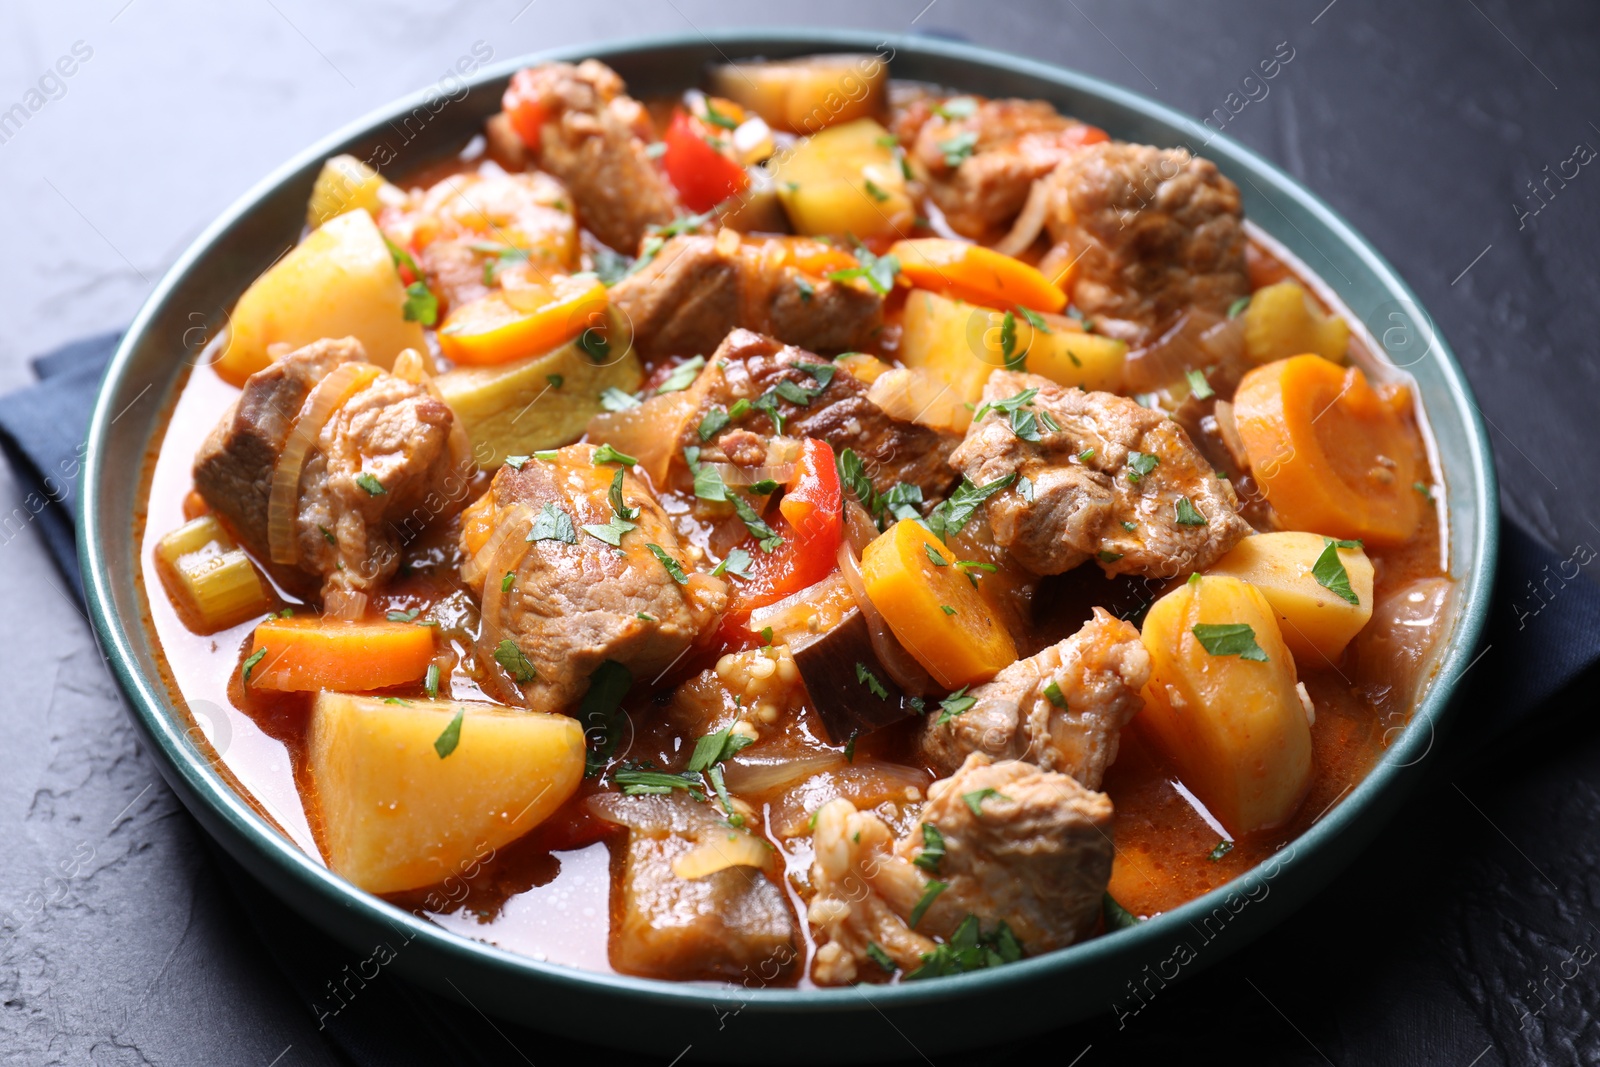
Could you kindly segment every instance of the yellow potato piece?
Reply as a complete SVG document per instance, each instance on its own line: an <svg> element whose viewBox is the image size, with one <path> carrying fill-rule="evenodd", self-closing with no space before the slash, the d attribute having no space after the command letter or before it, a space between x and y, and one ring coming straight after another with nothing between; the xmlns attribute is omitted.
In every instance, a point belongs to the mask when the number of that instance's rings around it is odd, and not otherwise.
<svg viewBox="0 0 1600 1067"><path fill-rule="evenodd" d="M755 112L772 127L796 134L814 133L829 126L887 113L888 64L874 54L829 54L766 62L746 62L714 66L709 73L714 92Z"/></svg>
<svg viewBox="0 0 1600 1067"><path fill-rule="evenodd" d="M1343 363L1349 340L1349 327L1340 316L1326 315L1299 283L1285 281L1261 288L1253 293L1244 314L1244 330L1246 354L1251 361L1260 364L1308 353L1316 354L1331 361Z"/></svg>
<svg viewBox="0 0 1600 1067"><path fill-rule="evenodd" d="M949 383L961 402L978 403L990 372L1006 366L1005 313L921 289L913 289L906 299L899 356L907 366L928 371ZM1122 385L1126 343L1086 332L1070 317L1042 313L1037 315L1047 329L1036 329L1025 316L1013 314L1011 346L1012 362L1020 361L1022 369L1042 375L1063 386L1113 391Z"/></svg>
<svg viewBox="0 0 1600 1067"><path fill-rule="evenodd" d="M377 225L366 211L353 210L331 220L313 232L262 275L241 296L230 317L228 344L215 365L219 374L237 383L268 364L271 359L320 339L354 336L364 344L368 361L388 369L404 348L428 351L421 325L404 318L405 291Z"/></svg>
<svg viewBox="0 0 1600 1067"><path fill-rule="evenodd" d="M579 722L566 716L512 710L482 703L411 700L389 704L381 698L322 692L314 704L308 742L308 766L323 820L322 844L330 869L358 887L377 894L431 886L490 856L546 819L575 791L584 774L584 738ZM437 745L459 709L464 712L455 748L442 758Z"/></svg>
<svg viewBox="0 0 1600 1067"><path fill-rule="evenodd" d="M1308 716L1298 694L1295 662L1282 640L1271 605L1255 587L1235 577L1197 577L1158 600L1147 612L1141 637L1152 658L1152 675L1143 692L1145 707L1134 720L1136 727L1176 769L1180 779L1230 832L1237 835L1282 825L1296 812L1310 785L1313 767ZM1266 662L1210 652L1193 629L1197 626L1249 625Z"/></svg>
<svg viewBox="0 0 1600 1067"><path fill-rule="evenodd" d="M440 394L466 429L473 448L474 458L481 470L496 470L507 457L570 444L583 434L590 419L601 412L600 395L611 386L632 394L644 379L637 356L629 349L613 362L600 366L574 341L549 353L497 366L457 368L434 379Z"/></svg>
<svg viewBox="0 0 1600 1067"><path fill-rule="evenodd" d="M318 175L308 202L307 225L315 228L348 211L359 209L375 215L381 207L381 192L388 184L375 169L353 156L342 154L327 159Z"/></svg>
<svg viewBox="0 0 1600 1067"><path fill-rule="evenodd" d="M898 235L912 228L914 210L898 160L886 142L888 131L876 121L864 118L828 128L802 141L775 159L774 176L783 204L797 233L808 235L853 235L860 238Z"/></svg>
<svg viewBox="0 0 1600 1067"><path fill-rule="evenodd" d="M1300 665L1309 669L1335 664L1348 644L1370 619L1372 612L1374 566L1361 548L1334 547L1346 573L1351 594L1357 598L1355 605L1318 582L1312 570L1325 549L1328 539L1313 533L1290 531L1258 534L1246 538L1207 571L1211 575L1229 575L1249 582L1267 599L1276 614L1284 641Z"/></svg>

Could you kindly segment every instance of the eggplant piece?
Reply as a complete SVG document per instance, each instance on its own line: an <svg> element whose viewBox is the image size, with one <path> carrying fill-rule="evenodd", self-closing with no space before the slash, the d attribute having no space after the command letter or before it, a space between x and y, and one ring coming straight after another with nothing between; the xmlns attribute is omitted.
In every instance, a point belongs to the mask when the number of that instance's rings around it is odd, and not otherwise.
<svg viewBox="0 0 1600 1067"><path fill-rule="evenodd" d="M790 649L814 707L832 744L846 744L849 739L921 714L920 702L913 704L914 695L906 693L882 665L874 651L868 624L858 608L851 608L835 626L819 634L791 640Z"/></svg>

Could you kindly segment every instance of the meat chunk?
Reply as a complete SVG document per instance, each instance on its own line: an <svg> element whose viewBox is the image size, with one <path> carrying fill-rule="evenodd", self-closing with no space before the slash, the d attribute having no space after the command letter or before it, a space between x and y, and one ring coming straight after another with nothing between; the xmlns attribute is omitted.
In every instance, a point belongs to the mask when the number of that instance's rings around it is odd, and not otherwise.
<svg viewBox="0 0 1600 1067"><path fill-rule="evenodd" d="M688 235L668 239L649 264L611 289L612 302L625 313L634 328L635 345L644 356L704 354L713 350L734 327L743 327L815 352L834 353L865 348L882 326L882 297L870 290L809 275L783 259L780 246L761 241L741 241L727 231L717 237Z"/></svg>
<svg viewBox="0 0 1600 1067"><path fill-rule="evenodd" d="M974 752L996 759L1023 759L1045 770L1066 774L1090 789L1098 788L1108 767L1115 761L1121 730L1144 705L1140 693L1149 678L1152 665L1137 628L1096 606L1093 616L1078 632L1028 658L1019 660L967 694L976 703L941 724L930 715L919 739L919 753L928 765L941 774L953 773Z"/></svg>
<svg viewBox="0 0 1600 1067"><path fill-rule="evenodd" d="M383 584L398 568L400 547L429 523L454 515L465 501L472 464L465 438L448 407L421 385L373 367L373 377L329 413L302 463L292 522L293 559L276 561L323 580L322 595L370 592ZM365 362L365 351L355 338L315 342L270 364L247 380L240 396L199 448L193 470L196 489L258 559L270 560L269 509L275 469L298 420L309 415L308 400L319 383L341 364Z"/></svg>
<svg viewBox="0 0 1600 1067"><path fill-rule="evenodd" d="M606 660L621 663L637 680L666 670L703 634L713 627L726 604L728 590L720 580L695 571L664 512L642 479L616 465L594 463L594 445L569 445L550 459L531 459L519 470L507 465L498 471L485 498L474 504L463 526L464 578L483 597L479 665L492 670L503 642L510 641L528 661L520 679L510 667L496 686L502 696L535 710L559 710L575 703L588 688L590 676ZM617 517L614 496L631 515L616 547L585 527L605 528ZM678 583L651 547L655 546L684 569L687 583ZM623 473L619 492L612 493L617 473Z"/></svg>
<svg viewBox="0 0 1600 1067"><path fill-rule="evenodd" d="M1109 141L1070 154L1048 178L1049 202L1046 224L1055 246L1040 266L1049 275L1076 261L1073 303L1099 324L1099 329L1136 341L1155 337L1184 310L1200 309L1222 315L1234 301L1250 293L1239 190L1209 161L1183 151Z"/></svg>
<svg viewBox="0 0 1600 1067"><path fill-rule="evenodd" d="M783 893L760 867L732 866L698 877L683 877L678 868L698 849L727 847L729 834L742 835L707 807L682 795L630 797L607 793L589 802L600 817L629 826L618 901L615 905L610 963L622 973L667 979L771 982L790 970L798 954L794 946L795 924Z"/></svg>
<svg viewBox="0 0 1600 1067"><path fill-rule="evenodd" d="M947 119L929 107L928 117L918 128L909 153L927 177L930 194L953 230L976 240L992 239L1005 231L1021 211L1036 180L1050 174L1058 164L1095 139L1104 140L1104 132L1058 113L1050 103L1034 100L1002 99L981 101L969 115L951 114Z"/></svg>
<svg viewBox="0 0 1600 1067"><path fill-rule="evenodd" d="M987 379L980 413L949 462L979 486L1015 473L1020 480L987 502L987 515L995 540L1026 568L1040 575L1063 573L1094 556L1108 575L1128 573L1170 579L1207 567L1252 530L1238 514L1238 500L1228 480L1220 478L1177 424L1162 413L1113 394L1065 389L1040 376L997 370Z"/></svg>
<svg viewBox="0 0 1600 1067"><path fill-rule="evenodd" d="M920 822L939 827L946 853L937 866L937 877L949 887L928 908L923 924L945 936L967 915L978 916L984 926L1003 920L1029 955L1069 946L1088 934L1098 918L1113 859L1111 798L1086 788L1069 775L1047 771L1020 760L991 761L985 754L972 753L954 775L931 784ZM923 836L915 832L896 843L896 855L909 862L922 852Z"/></svg>
<svg viewBox="0 0 1600 1067"><path fill-rule="evenodd" d="M453 175L424 190L410 191L404 201L387 207L378 218L385 237L398 247L413 250L432 292L444 298L441 313L501 288L511 287L525 277L534 281L575 270L578 259L577 225L569 194L559 181L541 172L505 174L496 164L486 164L476 173Z"/></svg>
<svg viewBox="0 0 1600 1067"><path fill-rule="evenodd" d="M737 329L729 333L689 391L698 411L687 423L680 445L702 447L702 461L731 461L728 449L749 451L748 431L822 439L837 452L847 447L859 454L877 492L885 492L901 481L920 486L926 501L940 499L954 478L947 461L956 439L925 427L893 418L867 399L868 385L808 351L747 330ZM709 441L702 440L698 429L714 407L728 413L740 399L754 404L765 396L783 421L781 430L761 408L752 408L738 423ZM803 405L781 397L775 391L783 382L812 394Z"/></svg>
<svg viewBox="0 0 1600 1067"><path fill-rule="evenodd" d="M915 864L929 840L920 826L897 841L877 813L857 811L849 799L832 800L817 811L811 881L816 891L807 912L818 942L812 977L820 985L834 985L887 975L868 948L876 947L908 974L930 962L936 950L935 937L949 941L970 915L986 940L1003 942L1002 923L1025 952L1033 954L1071 945L1092 930L1112 868L1111 803L1106 795L1086 790L1072 778L1011 759L997 763L974 752L953 776L932 784L919 824L936 827L945 853L928 870ZM944 884L912 929L908 920L929 892L931 878Z"/></svg>
<svg viewBox="0 0 1600 1067"><path fill-rule="evenodd" d="M651 225L665 225L681 212L675 191L645 149L654 137L649 115L638 101L624 94L624 82L613 70L591 58L579 64L549 63L532 69L522 87L524 96L536 102L546 114L535 156L538 165L561 180L573 193L582 223L602 241L616 250L633 253Z"/></svg>

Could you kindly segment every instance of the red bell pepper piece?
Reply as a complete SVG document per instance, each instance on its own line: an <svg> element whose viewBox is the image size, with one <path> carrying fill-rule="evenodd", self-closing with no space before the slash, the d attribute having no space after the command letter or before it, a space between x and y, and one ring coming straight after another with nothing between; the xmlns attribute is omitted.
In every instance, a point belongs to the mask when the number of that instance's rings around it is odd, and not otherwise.
<svg viewBox="0 0 1600 1067"><path fill-rule="evenodd" d="M701 120L681 108L676 110L663 138L666 147L662 157L662 165L685 207L696 213L702 213L746 189L750 178L741 165L718 150L711 142L719 139Z"/></svg>
<svg viewBox="0 0 1600 1067"><path fill-rule="evenodd" d="M537 151L540 144L541 129L548 116L548 109L542 100L533 71L526 69L514 73L503 96L502 106L512 127L530 151Z"/></svg>

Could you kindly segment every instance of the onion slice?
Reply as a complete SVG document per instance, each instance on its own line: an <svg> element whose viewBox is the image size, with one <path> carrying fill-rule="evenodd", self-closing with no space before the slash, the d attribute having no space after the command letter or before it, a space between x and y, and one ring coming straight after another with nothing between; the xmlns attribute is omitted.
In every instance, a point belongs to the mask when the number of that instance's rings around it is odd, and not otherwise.
<svg viewBox="0 0 1600 1067"><path fill-rule="evenodd" d="M837 556L839 567L867 624L874 652L880 663L901 689L909 695L926 696L942 691L928 671L909 654L894 636L869 596L854 552L849 541L841 541Z"/></svg>
<svg viewBox="0 0 1600 1067"><path fill-rule="evenodd" d="M486 560L481 572L483 584L480 628L475 650L480 670L496 679L505 694L520 697L520 690L513 684L495 659L494 653L504 635L501 619L506 590L501 589L504 573L517 570L529 550L530 545L526 538L533 521L532 509L524 505L513 505L501 518L494 533L477 557Z"/></svg>
<svg viewBox="0 0 1600 1067"><path fill-rule="evenodd" d="M363 592L342 588L335 588L328 591L324 598L324 616L345 621L358 621L364 616L369 596Z"/></svg>
<svg viewBox="0 0 1600 1067"><path fill-rule="evenodd" d="M793 475L795 468L793 463L747 467L741 467L735 464L718 462L711 464L719 473L725 485L742 487L768 480L775 482L779 485L786 485Z"/></svg>
<svg viewBox="0 0 1600 1067"><path fill-rule="evenodd" d="M312 388L294 422L273 471L268 508L268 548L273 563L296 564L299 559L298 539L295 532L299 484L305 458L329 419L346 400L377 376L380 368L368 363L352 362L339 365Z"/></svg>
<svg viewBox="0 0 1600 1067"><path fill-rule="evenodd" d="M1008 256L1016 257L1032 245L1043 228L1047 213L1049 197L1045 179L1041 178L1033 182L1027 201L1016 219L1010 232L993 246L994 250Z"/></svg>
<svg viewBox="0 0 1600 1067"><path fill-rule="evenodd" d="M751 834L735 831L719 835L711 835L710 839L673 859L671 866L675 875L686 880L693 880L734 867L743 866L760 868L765 866L773 854L769 846Z"/></svg>

